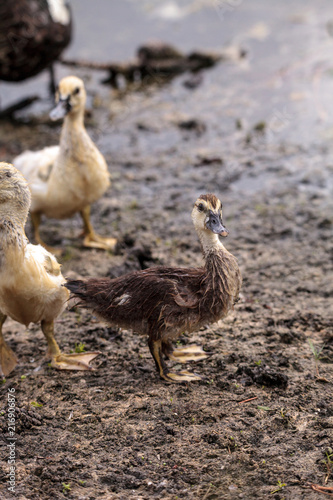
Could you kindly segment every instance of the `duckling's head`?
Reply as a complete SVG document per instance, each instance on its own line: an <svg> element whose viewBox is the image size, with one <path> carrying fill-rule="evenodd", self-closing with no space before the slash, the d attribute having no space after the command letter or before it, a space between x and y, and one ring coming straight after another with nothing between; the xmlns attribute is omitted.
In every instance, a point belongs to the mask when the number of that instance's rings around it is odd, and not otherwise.
<svg viewBox="0 0 333 500"><path fill-rule="evenodd" d="M0 218L9 218L20 222L24 225L27 218L31 200L31 194L27 182L21 173L12 165L4 162L0 162Z"/></svg>
<svg viewBox="0 0 333 500"><path fill-rule="evenodd" d="M74 76L69 76L64 78L60 81L56 91L55 100L56 98L56 106L50 113L50 118L53 120L57 120L66 116L66 115L75 116L79 114L83 115L86 101L86 93L83 81L79 78Z"/></svg>
<svg viewBox="0 0 333 500"><path fill-rule="evenodd" d="M222 203L214 194L206 194L200 196L196 201L191 215L195 228L199 234L204 236L205 238L209 238L211 234L219 235L224 237L228 235L228 231L224 226L222 220Z"/></svg>

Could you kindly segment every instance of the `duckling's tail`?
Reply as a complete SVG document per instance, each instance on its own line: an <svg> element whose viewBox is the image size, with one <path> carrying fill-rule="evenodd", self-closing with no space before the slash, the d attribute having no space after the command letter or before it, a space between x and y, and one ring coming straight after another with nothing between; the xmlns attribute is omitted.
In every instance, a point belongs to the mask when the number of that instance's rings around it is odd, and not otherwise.
<svg viewBox="0 0 333 500"><path fill-rule="evenodd" d="M67 281L64 285L71 293L71 298L78 298L78 302L74 305L90 309L96 314L100 315L104 318L110 304L109 294L110 296L110 279L106 278L90 278L87 280L75 280L67 279Z"/></svg>
<svg viewBox="0 0 333 500"><path fill-rule="evenodd" d="M85 298L87 294L87 287L85 282L81 280L67 280L64 284L65 287L71 292L78 297L83 298Z"/></svg>

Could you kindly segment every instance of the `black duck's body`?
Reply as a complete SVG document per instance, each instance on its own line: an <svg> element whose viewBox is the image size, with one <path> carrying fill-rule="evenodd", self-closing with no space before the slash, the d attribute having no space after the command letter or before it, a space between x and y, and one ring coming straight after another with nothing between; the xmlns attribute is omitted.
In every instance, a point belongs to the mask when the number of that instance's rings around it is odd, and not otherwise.
<svg viewBox="0 0 333 500"><path fill-rule="evenodd" d="M36 75L56 60L64 49L70 43L72 26L69 7L64 0L1 0L0 5L0 79L7 81L21 81Z"/></svg>

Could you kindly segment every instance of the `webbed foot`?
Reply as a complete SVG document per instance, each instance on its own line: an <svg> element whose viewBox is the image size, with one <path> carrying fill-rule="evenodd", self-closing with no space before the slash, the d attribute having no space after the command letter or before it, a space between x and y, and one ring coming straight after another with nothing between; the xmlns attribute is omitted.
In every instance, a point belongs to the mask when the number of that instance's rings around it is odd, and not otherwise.
<svg viewBox="0 0 333 500"><path fill-rule="evenodd" d="M89 363L98 356L102 352L96 351L94 352L75 353L69 354L65 354L61 353L57 355L52 357L51 364L52 367L63 370L95 370Z"/></svg>
<svg viewBox="0 0 333 500"><path fill-rule="evenodd" d="M169 382L178 382L176 383L190 382L202 380L202 377L194 373L189 372L189 371L184 370L176 373L168 372L161 374L161 377L165 380Z"/></svg>
<svg viewBox="0 0 333 500"><path fill-rule="evenodd" d="M90 206L87 206L80 211L83 222L83 233L85 236L83 243L85 247L89 247L107 250L114 252L117 242L117 238L110 238L102 237L96 234L91 223L90 218Z"/></svg>
<svg viewBox="0 0 333 500"><path fill-rule="evenodd" d="M16 356L10 347L4 342L0 344L0 378L4 379L7 376L13 371L18 362L18 360Z"/></svg>
<svg viewBox="0 0 333 500"><path fill-rule="evenodd" d="M84 246L87 247L100 249L107 250L114 252L116 247L117 242L117 238L106 238L100 236L96 234L89 234L85 236L83 243Z"/></svg>
<svg viewBox="0 0 333 500"><path fill-rule="evenodd" d="M191 346L186 346L173 349L172 351L167 353L168 358L177 362L186 363L190 361L199 361L205 359L212 354L204 351L201 346L193 345L189 345Z"/></svg>
<svg viewBox="0 0 333 500"><path fill-rule="evenodd" d="M170 372L167 367L161 355L162 353L162 342L160 339L156 340L150 337L148 340L149 347L152 355L154 359L161 378L169 382L175 382L180 383L185 382L189 382L202 380L202 377L194 373L185 370L175 373ZM164 343L163 353L168 355L171 353L166 351L168 344ZM178 357L175 359L179 361ZM196 347L198 350L198 346L193 346Z"/></svg>

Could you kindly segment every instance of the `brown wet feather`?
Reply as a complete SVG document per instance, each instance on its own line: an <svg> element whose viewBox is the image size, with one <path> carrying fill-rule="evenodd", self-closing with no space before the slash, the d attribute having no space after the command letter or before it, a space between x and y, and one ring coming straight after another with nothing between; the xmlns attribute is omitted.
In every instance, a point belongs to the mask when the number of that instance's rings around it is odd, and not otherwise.
<svg viewBox="0 0 333 500"><path fill-rule="evenodd" d="M80 300L79 304L92 309L95 314L109 323L147 335L149 347L161 377L169 381L183 381L198 380L198 375L185 373L174 374L169 371L162 356L170 357L173 352L171 342L182 333L197 330L202 326L219 320L226 316L237 300L241 283L241 276L236 259L225 248L218 236L220 230L222 234L226 232L222 222L222 203L213 194L201 195L194 205L192 212L192 220L200 241L205 263L203 267L187 269L183 268L157 267L130 273L114 279L102 279L92 278L84 281L76 280L68 280L65 286ZM214 227L210 222L211 217L215 217Z"/></svg>
<svg viewBox="0 0 333 500"><path fill-rule="evenodd" d="M111 324L130 329L149 336L154 339L162 339L165 343L168 339L175 338L185 331L191 332L204 324L215 322L224 317L233 306L238 297L241 279L236 260L225 248L223 252L213 253L207 256L205 267L188 269L180 268L155 267L141 271L136 271L114 279L102 278L92 278L84 281L74 280L69 280L66 285L73 294L80 299L79 305L92 309L95 314Z"/></svg>

